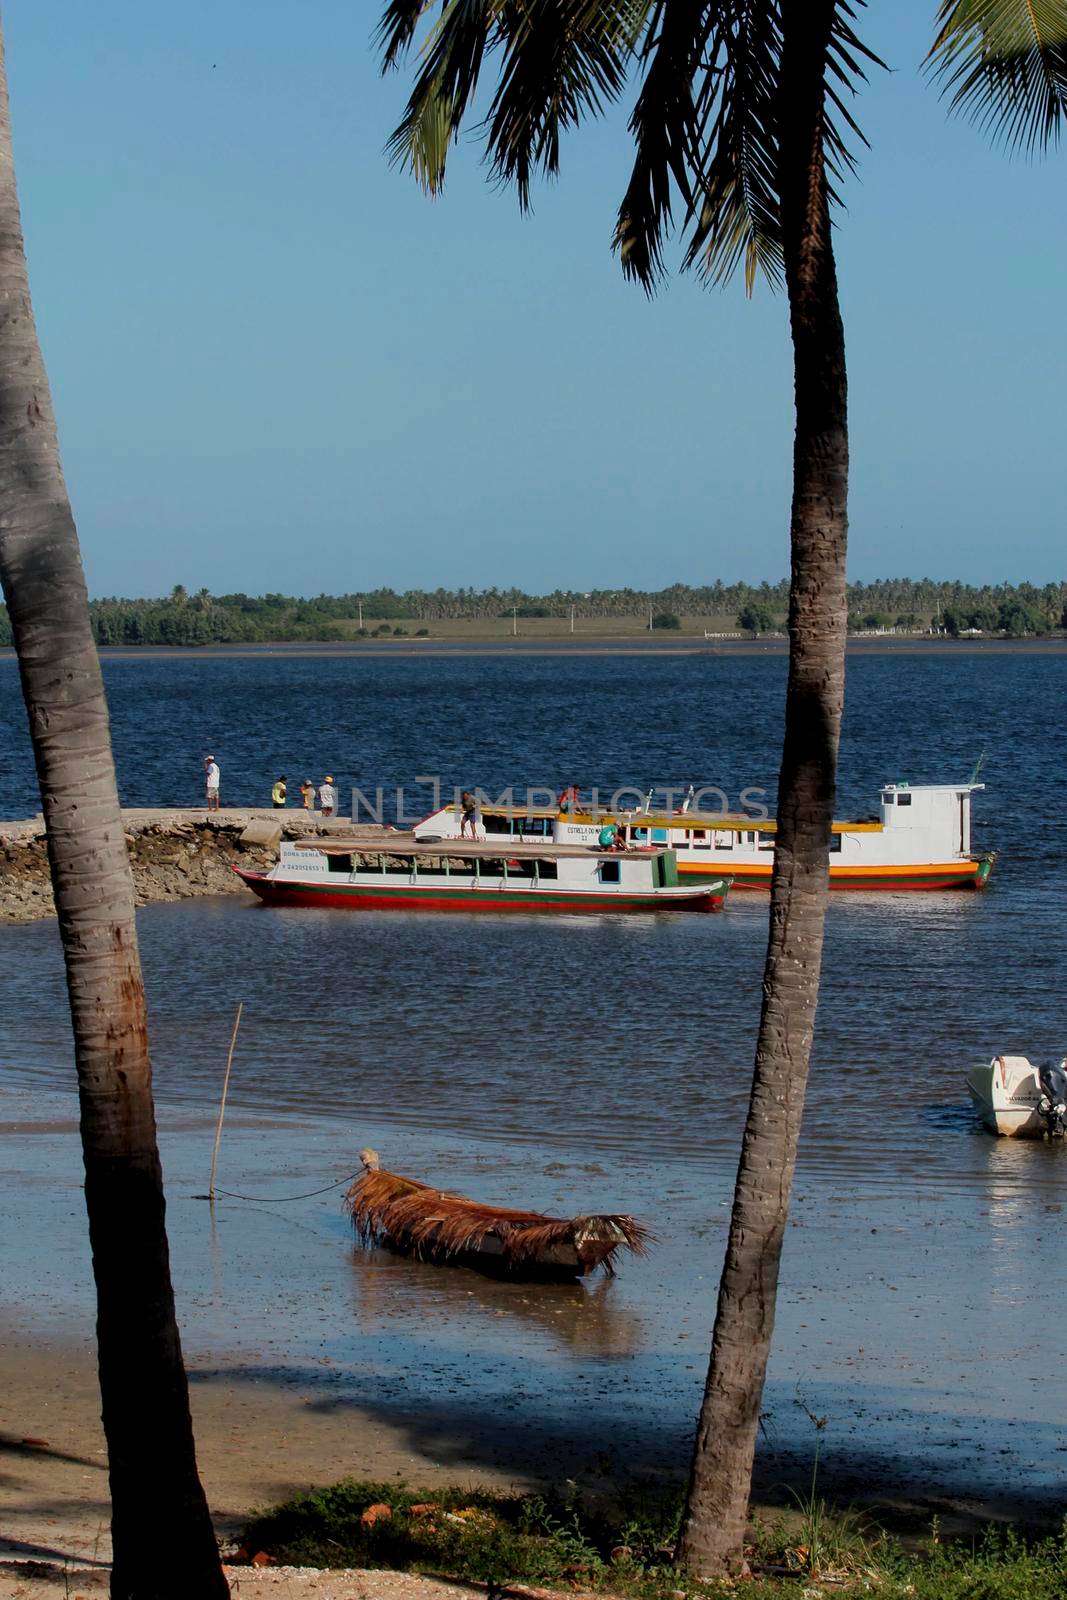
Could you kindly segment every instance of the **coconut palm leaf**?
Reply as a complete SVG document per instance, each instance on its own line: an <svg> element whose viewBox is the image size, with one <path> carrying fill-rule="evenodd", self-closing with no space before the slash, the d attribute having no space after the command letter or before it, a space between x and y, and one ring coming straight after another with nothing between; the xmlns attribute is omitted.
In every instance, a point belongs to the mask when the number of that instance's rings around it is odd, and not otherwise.
<svg viewBox="0 0 1067 1600"><path fill-rule="evenodd" d="M701 180L697 205L690 208L691 229L684 265L697 264L707 282L725 283L744 260L746 285L750 292L759 269L773 286L781 281L782 257L778 169L778 88L781 48L779 5L743 0L719 18L698 98L700 144L694 163Z"/></svg>
<svg viewBox="0 0 1067 1600"><path fill-rule="evenodd" d="M614 240L624 271L650 290L665 274L663 247L673 221L673 193L676 189L689 216L695 205L692 177L701 143L696 99L697 87L706 76L705 63L710 47L715 15L702 0L659 0L648 8L638 55L645 68L644 80L628 124L636 145L635 164L619 210Z"/></svg>
<svg viewBox="0 0 1067 1600"><path fill-rule="evenodd" d="M622 91L644 7L638 0L445 0L420 49L422 63L403 118L387 145L393 161L409 168L430 193L438 193L444 181L448 153L476 94L481 70L488 54L499 55L499 81L480 129L494 176L517 187L521 206L528 207L532 174L538 169L551 176L559 170L560 136L587 115L596 116ZM385 69L395 66L411 47L421 18L436 7L436 0L392 0L378 29Z"/></svg>
<svg viewBox="0 0 1067 1600"><path fill-rule="evenodd" d="M633 54L635 32L647 7L624 0L517 0L503 8L498 31L501 59L498 85L483 127L494 176L505 182L514 182L524 210L529 204L531 174L538 168L550 176L559 172L560 135L577 126L585 115L598 116L624 89Z"/></svg>
<svg viewBox="0 0 1067 1600"><path fill-rule="evenodd" d="M616 221L615 242L625 272L651 292L664 273L664 249L678 212L689 234L685 265L697 264L709 281L724 282L743 261L749 290L759 270L774 284L781 280L777 111L781 56L781 0L554 0L389 0L378 31L385 70L397 66L413 46L421 24L428 23L419 51L421 64L402 120L388 144L390 155L435 195L443 184L449 152L477 95L479 79L489 57L497 57L496 86L478 128L494 178L516 186L521 206L528 208L533 175L558 173L563 134L619 98L633 77L640 83L629 125L635 141L635 161ZM868 62L877 60L855 34L850 0L838 0L826 63L825 159L832 179L852 166L847 136L862 136L848 106Z"/></svg>
<svg viewBox="0 0 1067 1600"><path fill-rule="evenodd" d="M476 91L479 73L500 6L497 0L447 0L421 48L422 64L402 120L386 146L394 163L407 165L421 184L431 193L438 193L443 183L448 152L459 131L465 110ZM410 46L420 17L433 9L433 1L394 0L379 31L385 36L385 66L393 65Z"/></svg>
<svg viewBox="0 0 1067 1600"><path fill-rule="evenodd" d="M729 8L722 6L697 106L702 140L694 164L703 181L699 209L693 210L685 266L696 264L706 280L720 284L730 279L743 260L747 291L751 292L758 271L776 286L782 277L779 171L781 36L780 0L736 0ZM823 152L832 203L840 201L834 182L855 165L847 141L849 133L867 144L848 104L866 77L865 64L883 65L854 31L855 10L848 0L838 0L824 64L827 108L824 118Z"/></svg>
<svg viewBox="0 0 1067 1600"><path fill-rule="evenodd" d="M400 60L412 43L419 22L424 13L431 9L436 0L389 0L375 33L375 37L382 51L383 67L387 70L398 65Z"/></svg>
<svg viewBox="0 0 1067 1600"><path fill-rule="evenodd" d="M928 59L936 76L941 78L952 109L965 113L998 142L1031 153L1056 141L1067 112L1067 0L942 0L938 14L939 30Z"/></svg>

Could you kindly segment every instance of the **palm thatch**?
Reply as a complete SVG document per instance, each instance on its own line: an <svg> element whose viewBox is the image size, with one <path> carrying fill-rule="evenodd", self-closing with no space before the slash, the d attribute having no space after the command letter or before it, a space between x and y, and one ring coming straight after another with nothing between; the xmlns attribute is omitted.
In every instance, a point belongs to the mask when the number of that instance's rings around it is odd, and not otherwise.
<svg viewBox="0 0 1067 1600"><path fill-rule="evenodd" d="M378 1168L373 1152L364 1152L366 1170L345 1195L345 1207L363 1244L379 1243L421 1259L443 1261L476 1261L483 1266L497 1265L503 1272L533 1272L567 1276L586 1275L601 1266L613 1276L615 1255L622 1247L640 1255L653 1236L630 1215L590 1215L561 1219L530 1211L485 1205Z"/></svg>

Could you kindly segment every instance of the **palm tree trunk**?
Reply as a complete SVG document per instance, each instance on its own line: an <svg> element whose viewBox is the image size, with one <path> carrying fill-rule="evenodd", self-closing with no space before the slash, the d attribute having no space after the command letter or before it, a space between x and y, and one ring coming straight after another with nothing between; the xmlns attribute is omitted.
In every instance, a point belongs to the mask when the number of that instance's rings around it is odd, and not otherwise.
<svg viewBox="0 0 1067 1600"><path fill-rule="evenodd" d="M0 34L0 575L11 618L47 827L49 858L67 975L79 1086L86 1200L97 1292L99 1369L112 1498L113 1567L111 1594L124 1600L212 1600L229 1595L197 1469L169 1267L161 1168L157 1149L145 1005L134 918L133 892L111 753L107 705L91 629L77 537L60 462L51 400L32 314L15 179L2 38Z"/></svg>
<svg viewBox="0 0 1067 1600"><path fill-rule="evenodd" d="M824 82L833 0L786 0L782 8L783 30L780 141L780 190L794 357L796 421L791 525L790 656L769 936L754 1077L735 1190L728 1242L678 1553L679 1564L705 1576L725 1572L741 1560L761 1402L773 1328L780 1256L793 1178L819 987L838 744L844 689L848 451L845 351L832 246L823 153Z"/></svg>

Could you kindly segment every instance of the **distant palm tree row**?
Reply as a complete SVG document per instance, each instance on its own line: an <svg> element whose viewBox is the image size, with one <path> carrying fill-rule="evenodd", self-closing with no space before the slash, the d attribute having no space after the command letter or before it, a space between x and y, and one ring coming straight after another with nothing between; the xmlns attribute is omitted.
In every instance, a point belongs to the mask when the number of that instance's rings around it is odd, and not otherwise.
<svg viewBox="0 0 1067 1600"><path fill-rule="evenodd" d="M199 645L264 641L339 640L358 634L393 632L384 623L427 626L446 621L549 618L586 620L619 620L648 614L724 618L733 626L759 632L782 628L788 607L788 579L774 584L675 584L660 590L607 589L588 592L558 589L542 596L514 588L407 590L380 589L333 596L297 597L277 593L212 595L205 587L192 594L179 584L167 597L147 599L101 598L89 603L97 645ZM848 585L849 622L852 629L939 626L954 634L973 629L1031 635L1067 625L1067 580L1038 586L1031 583L984 585L926 579L884 579ZM6 609L0 606L0 644L11 645L11 628Z"/></svg>

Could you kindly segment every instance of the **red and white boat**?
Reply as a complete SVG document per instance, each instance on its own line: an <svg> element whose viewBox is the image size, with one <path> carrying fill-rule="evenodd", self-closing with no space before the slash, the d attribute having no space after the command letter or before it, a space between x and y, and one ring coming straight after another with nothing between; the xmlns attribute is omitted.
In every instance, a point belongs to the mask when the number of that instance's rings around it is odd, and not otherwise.
<svg viewBox="0 0 1067 1600"><path fill-rule="evenodd" d="M279 861L269 872L233 869L257 896L270 906L335 907L344 909L553 913L683 910L710 912L724 908L731 879L720 875L696 885L679 883L677 855L666 846L622 851L576 844L534 843L519 841L420 840L411 835L388 835L378 838L334 836L281 843Z"/></svg>

